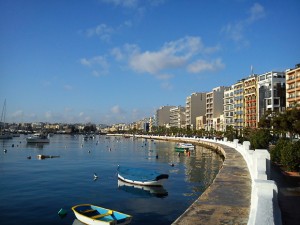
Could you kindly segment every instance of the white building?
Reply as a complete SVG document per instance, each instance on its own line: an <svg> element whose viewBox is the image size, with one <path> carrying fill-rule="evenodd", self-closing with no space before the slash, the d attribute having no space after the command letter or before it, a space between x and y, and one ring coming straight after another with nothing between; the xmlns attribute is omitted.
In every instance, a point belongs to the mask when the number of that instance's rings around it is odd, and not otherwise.
<svg viewBox="0 0 300 225"><path fill-rule="evenodd" d="M224 126L226 130L226 126L230 126L234 127L234 87L233 85L229 87L227 87L225 88L224 93Z"/></svg>
<svg viewBox="0 0 300 225"><path fill-rule="evenodd" d="M257 107L258 107L257 111L258 115L257 114L258 121L264 115L266 111L271 110L269 111L276 112L283 111L285 108L286 103L286 99L285 76L285 72L275 72L271 71L257 76L257 82L258 88L257 86L258 94L258 103Z"/></svg>
<svg viewBox="0 0 300 225"><path fill-rule="evenodd" d="M185 127L186 123L185 107L179 106L177 106L170 109L170 127L174 127L181 128Z"/></svg>
<svg viewBox="0 0 300 225"><path fill-rule="evenodd" d="M214 89L210 92L206 94L206 130L210 131L211 130L217 130L217 131L221 130L219 122L220 123L221 122L220 117L224 112L224 93L225 87L223 86L219 86L221 87L212 88Z"/></svg>

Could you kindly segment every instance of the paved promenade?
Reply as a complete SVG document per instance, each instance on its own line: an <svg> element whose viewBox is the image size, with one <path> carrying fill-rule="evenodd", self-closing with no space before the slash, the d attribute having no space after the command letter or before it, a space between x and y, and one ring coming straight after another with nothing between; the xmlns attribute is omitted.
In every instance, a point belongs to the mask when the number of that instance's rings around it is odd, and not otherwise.
<svg viewBox="0 0 300 225"><path fill-rule="evenodd" d="M225 224L248 224L251 200L251 177L246 163L242 155L234 149L224 145L217 144L221 150L222 149L225 159L223 166L211 185L173 224L176 225L191 225L204 224L208 225Z"/></svg>

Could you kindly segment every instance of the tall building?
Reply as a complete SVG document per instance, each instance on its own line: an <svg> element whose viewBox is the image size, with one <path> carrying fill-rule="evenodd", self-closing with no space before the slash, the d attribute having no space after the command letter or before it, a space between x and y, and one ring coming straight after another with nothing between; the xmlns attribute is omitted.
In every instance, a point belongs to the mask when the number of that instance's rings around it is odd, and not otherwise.
<svg viewBox="0 0 300 225"><path fill-rule="evenodd" d="M244 80L244 117L245 121L244 123L244 127L256 128L258 123L257 116L257 75L252 75L250 76Z"/></svg>
<svg viewBox="0 0 300 225"><path fill-rule="evenodd" d="M290 108L295 107L300 108L300 63L296 65L294 69L292 69L286 70L286 106L287 110L292 109Z"/></svg>
<svg viewBox="0 0 300 225"><path fill-rule="evenodd" d="M174 127L181 128L185 127L186 123L185 107L179 106L175 106L177 107L170 108L170 127Z"/></svg>
<svg viewBox="0 0 300 225"><path fill-rule="evenodd" d="M196 127L196 117L199 116L204 116L206 112L206 93L198 92L200 93L193 93L189 96L186 99L186 128L195 129Z"/></svg>
<svg viewBox="0 0 300 225"><path fill-rule="evenodd" d="M286 96L285 77L285 73L283 72L275 72L271 71L257 76L258 94L258 105L257 103L258 122L261 117L269 110L272 112L275 112L284 111L286 104Z"/></svg>
<svg viewBox="0 0 300 225"><path fill-rule="evenodd" d="M244 79L238 81L233 85L234 91L234 127L240 134L244 126Z"/></svg>
<svg viewBox="0 0 300 225"><path fill-rule="evenodd" d="M225 131L227 126L231 126L234 127L234 85L225 88L224 93L224 123Z"/></svg>
<svg viewBox="0 0 300 225"><path fill-rule="evenodd" d="M224 112L224 92L225 88L224 86L220 86L220 87L213 88L213 90L212 91L207 93L206 96L206 130L210 131L212 129L220 131L221 117L220 117Z"/></svg>
<svg viewBox="0 0 300 225"><path fill-rule="evenodd" d="M156 112L156 125L159 126L168 126L170 122L170 109L174 107L175 106L163 106L159 108Z"/></svg>

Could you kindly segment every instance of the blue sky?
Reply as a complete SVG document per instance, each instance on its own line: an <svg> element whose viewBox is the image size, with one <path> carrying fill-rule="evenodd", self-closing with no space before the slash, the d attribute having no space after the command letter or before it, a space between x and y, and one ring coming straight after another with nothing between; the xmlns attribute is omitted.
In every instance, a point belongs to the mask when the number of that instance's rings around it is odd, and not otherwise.
<svg viewBox="0 0 300 225"><path fill-rule="evenodd" d="M52 122L83 123L87 122L111 124L123 122L127 123L152 116L159 107L165 105L185 105L186 97L195 92L209 92L213 87L233 85L237 80L251 75L251 64L255 73L260 74L270 71L284 71L300 62L300 32L299 28L300 16L300 0L267 0L263 1L235 0L93 0L82 1L54 0L49 1L31 0L0 0L0 96L1 110L5 99L7 103L6 122Z"/></svg>

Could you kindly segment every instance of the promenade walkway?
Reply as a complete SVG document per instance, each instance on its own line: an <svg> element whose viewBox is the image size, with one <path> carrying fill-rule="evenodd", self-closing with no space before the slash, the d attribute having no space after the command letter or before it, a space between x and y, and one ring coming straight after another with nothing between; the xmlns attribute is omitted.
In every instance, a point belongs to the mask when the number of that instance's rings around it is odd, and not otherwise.
<svg viewBox="0 0 300 225"><path fill-rule="evenodd" d="M222 149L225 159L222 168L212 184L172 225L191 225L204 224L208 225L225 224L248 224L251 200L251 177L246 163L242 155L234 149L224 145L218 144L214 145Z"/></svg>

